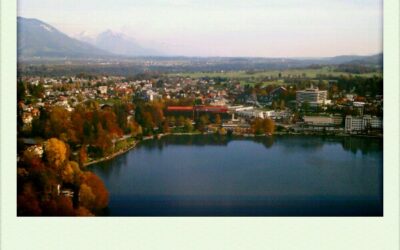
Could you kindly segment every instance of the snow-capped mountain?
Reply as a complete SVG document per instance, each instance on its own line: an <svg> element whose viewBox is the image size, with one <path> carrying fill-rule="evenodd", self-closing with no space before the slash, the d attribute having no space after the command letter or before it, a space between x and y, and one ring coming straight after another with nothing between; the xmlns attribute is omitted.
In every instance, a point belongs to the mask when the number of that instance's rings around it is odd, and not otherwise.
<svg viewBox="0 0 400 250"><path fill-rule="evenodd" d="M100 49L90 44L72 38L48 24L37 19L18 17L17 20L18 28L17 26L18 35L17 39L18 47L18 57L89 57L108 56L112 53Z"/></svg>
<svg viewBox="0 0 400 250"><path fill-rule="evenodd" d="M95 36L91 35L86 32L82 32L76 35L75 38L82 41L87 42L99 48L114 54L120 55L131 56L158 56L163 54L155 50L144 47L141 45L134 39L122 33L109 30L107 30Z"/></svg>

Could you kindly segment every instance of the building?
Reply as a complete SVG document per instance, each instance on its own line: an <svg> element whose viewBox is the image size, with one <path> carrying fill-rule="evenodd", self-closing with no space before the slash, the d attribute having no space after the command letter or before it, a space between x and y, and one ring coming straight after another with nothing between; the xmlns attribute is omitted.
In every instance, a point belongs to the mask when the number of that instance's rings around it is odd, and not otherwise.
<svg viewBox="0 0 400 250"><path fill-rule="evenodd" d="M327 91L325 90L320 90L317 88L311 88L313 87L303 90L296 91L296 100L298 104L300 104L306 102L310 104L310 106L319 106L327 104L329 102L327 99Z"/></svg>
<svg viewBox="0 0 400 250"><path fill-rule="evenodd" d="M343 132L343 127L341 126L342 120L342 116L332 115L330 116L304 116L303 118L303 122L298 122L294 128L296 132L315 132L334 133L338 133Z"/></svg>
<svg viewBox="0 0 400 250"><path fill-rule="evenodd" d="M291 113L287 111L277 111L271 110L267 111L258 109L237 109L236 114L241 117L248 118L260 118L265 119L267 118L275 120L286 119L291 117Z"/></svg>
<svg viewBox="0 0 400 250"><path fill-rule="evenodd" d="M332 126L334 125L334 121L333 117L327 116L305 116L303 117L304 123L305 123L309 125L324 126Z"/></svg>
<svg viewBox="0 0 400 250"><path fill-rule="evenodd" d="M365 102L353 102L353 109L357 111L358 113L358 114L362 116L364 114L364 110Z"/></svg>
<svg viewBox="0 0 400 250"><path fill-rule="evenodd" d="M108 87L106 86L99 86L98 89L100 94L107 94Z"/></svg>
<svg viewBox="0 0 400 250"><path fill-rule="evenodd" d="M345 123L345 131L348 133L358 133L371 129L382 129L383 127L383 123L381 118L376 117L372 117L369 115L363 115L365 116L360 116L356 117L352 116L346 116Z"/></svg>
<svg viewBox="0 0 400 250"><path fill-rule="evenodd" d="M28 152L29 152L34 155L39 157L40 159L43 155L44 151L42 146L40 145L34 145L29 147L25 150Z"/></svg>

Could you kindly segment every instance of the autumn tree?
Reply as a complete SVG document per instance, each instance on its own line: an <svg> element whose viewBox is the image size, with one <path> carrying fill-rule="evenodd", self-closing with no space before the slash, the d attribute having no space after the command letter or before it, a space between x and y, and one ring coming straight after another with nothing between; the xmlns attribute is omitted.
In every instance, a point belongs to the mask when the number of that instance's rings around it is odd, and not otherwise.
<svg viewBox="0 0 400 250"><path fill-rule="evenodd" d="M49 117L46 122L45 129L45 134L47 138L60 136L60 134L65 133L66 133L69 127L70 117L70 115L68 111L61 107L56 106L51 109L51 111Z"/></svg>
<svg viewBox="0 0 400 250"><path fill-rule="evenodd" d="M78 185L80 184L80 179L82 175L82 172L79 167L78 163L77 163L73 161L70 161L66 164L65 164L61 172L61 178L64 183L66 183Z"/></svg>
<svg viewBox="0 0 400 250"><path fill-rule="evenodd" d="M222 123L221 118L219 114L216 114L215 119L215 123L219 125Z"/></svg>
<svg viewBox="0 0 400 250"><path fill-rule="evenodd" d="M183 126L184 126L185 120L185 119L183 116L179 116L177 120L176 121L176 126L180 127Z"/></svg>
<svg viewBox="0 0 400 250"><path fill-rule="evenodd" d="M50 167L57 169L68 159L68 152L66 144L62 141L56 138L51 138L45 142L45 153L47 161Z"/></svg>
<svg viewBox="0 0 400 250"><path fill-rule="evenodd" d="M168 121L171 126L175 126L176 124L176 120L174 116L169 116L168 119Z"/></svg>
<svg viewBox="0 0 400 250"><path fill-rule="evenodd" d="M206 128L206 127L209 123L209 119L207 115L201 115L196 121L196 129L197 129L202 132L205 132Z"/></svg>
<svg viewBox="0 0 400 250"><path fill-rule="evenodd" d="M165 119L162 123L162 131L163 133L167 133L171 131L170 130L169 123L167 119Z"/></svg>
<svg viewBox="0 0 400 250"><path fill-rule="evenodd" d="M258 135L263 133L262 123L262 119L261 118L257 118L253 120L251 124L251 129L254 134Z"/></svg>
<svg viewBox="0 0 400 250"><path fill-rule="evenodd" d="M88 158L87 153L86 145L84 143L84 146L83 144L79 150L79 165L83 167L86 162Z"/></svg>
<svg viewBox="0 0 400 250"><path fill-rule="evenodd" d="M42 210L39 202L38 195L32 183L26 183L23 188L22 192L17 196L17 215L22 216L30 215L31 216L37 216L42 214Z"/></svg>
<svg viewBox="0 0 400 250"><path fill-rule="evenodd" d="M84 183L80 185L80 205L86 208L91 210L92 209L95 207L95 202L96 198L91 188L91 187Z"/></svg>
<svg viewBox="0 0 400 250"><path fill-rule="evenodd" d="M266 134L273 134L275 130L275 124L273 120L268 118L265 119L257 118L253 120L251 124L251 129L253 133L257 135Z"/></svg>
<svg viewBox="0 0 400 250"><path fill-rule="evenodd" d="M94 210L98 210L102 209L106 207L108 203L108 192L102 181L98 176L91 172L85 172L84 175L84 180L83 185L84 183L87 187L84 186L85 194L87 199L88 200L84 201L88 203L85 205L91 204ZM92 193L94 196L94 200L92 200Z"/></svg>
<svg viewBox="0 0 400 250"><path fill-rule="evenodd" d="M263 120L263 125L264 133L269 134L273 134L275 130L275 124L273 120L268 118L267 118Z"/></svg>
<svg viewBox="0 0 400 250"><path fill-rule="evenodd" d="M184 130L188 132L192 132L193 130L193 126L192 122L188 117L185 121L184 119L183 127L184 125Z"/></svg>

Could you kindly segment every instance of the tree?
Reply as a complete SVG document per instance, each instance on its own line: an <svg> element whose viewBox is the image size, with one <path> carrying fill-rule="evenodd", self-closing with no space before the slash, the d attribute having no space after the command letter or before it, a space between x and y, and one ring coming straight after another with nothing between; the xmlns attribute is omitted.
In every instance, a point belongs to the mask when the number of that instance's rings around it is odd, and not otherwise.
<svg viewBox="0 0 400 250"><path fill-rule="evenodd" d="M47 215L48 216L74 216L75 212L73 208L72 200L71 199L67 197L60 196L53 199L47 200L42 203L43 214Z"/></svg>
<svg viewBox="0 0 400 250"><path fill-rule="evenodd" d="M265 119L257 118L255 119L254 119L251 125L251 129L253 133L257 135L266 134L273 134L275 130L275 124L273 120L268 118Z"/></svg>
<svg viewBox="0 0 400 250"><path fill-rule="evenodd" d="M148 112L144 112L143 117L143 124L142 124L145 130L146 135L147 134L151 134L152 130L153 130L154 124L153 119L150 113Z"/></svg>
<svg viewBox="0 0 400 250"><path fill-rule="evenodd" d="M261 118L257 118L253 120L251 125L251 129L253 133L253 134L258 135L262 134L263 133L262 120Z"/></svg>
<svg viewBox="0 0 400 250"><path fill-rule="evenodd" d="M282 100L280 102L280 110L284 110L285 108L285 102L286 101Z"/></svg>
<svg viewBox="0 0 400 250"><path fill-rule="evenodd" d="M97 137L94 142L93 145L93 146L97 147L100 151L100 153L103 157L103 155L112 151L112 142L110 134L107 133L103 128L100 122L99 122L96 127L97 129Z"/></svg>
<svg viewBox="0 0 400 250"><path fill-rule="evenodd" d="M278 106L276 101L274 101L273 100L272 105L273 110L276 110Z"/></svg>
<svg viewBox="0 0 400 250"><path fill-rule="evenodd" d="M269 134L273 134L275 130L275 124L273 120L268 118L266 119L264 119L263 122L264 133Z"/></svg>
<svg viewBox="0 0 400 250"><path fill-rule="evenodd" d="M73 183L74 179L74 172L71 165L70 164L66 164L63 168L61 172L61 177L63 182L68 183Z"/></svg>
<svg viewBox="0 0 400 250"><path fill-rule="evenodd" d="M184 130L188 132L192 132L193 130L193 125L191 120L187 118L188 119L184 120L184 125L183 123L184 129Z"/></svg>
<svg viewBox="0 0 400 250"><path fill-rule="evenodd" d="M69 161L63 168L61 172L61 179L66 183L73 184L79 186L80 184L82 172L79 167L78 163L77 163L73 161Z"/></svg>
<svg viewBox="0 0 400 250"><path fill-rule="evenodd" d="M24 82L22 80L18 80L17 83L17 101L23 100L25 99L26 89Z"/></svg>
<svg viewBox="0 0 400 250"><path fill-rule="evenodd" d="M91 172L85 172L84 175L84 183L89 187L90 187L92 193L94 194L95 198L93 202L93 209L95 210L99 210L105 208L108 204L108 192L102 181L98 176ZM85 191L89 191L88 189Z"/></svg>
<svg viewBox="0 0 400 250"><path fill-rule="evenodd" d="M61 134L67 132L69 125L70 118L69 113L68 111L61 107L56 106L54 107L53 107L50 113L49 117L46 122L45 130L45 134L47 138L53 137L57 137Z"/></svg>
<svg viewBox="0 0 400 250"><path fill-rule="evenodd" d="M175 126L176 124L176 120L174 116L169 116L171 117L168 117L169 124L172 126Z"/></svg>
<svg viewBox="0 0 400 250"><path fill-rule="evenodd" d="M38 196L36 191L32 183L26 183L23 187L22 193L17 196L17 215L22 216L27 216L25 215L33 216L31 215L36 216L41 215L42 211L38 200Z"/></svg>
<svg viewBox="0 0 400 250"><path fill-rule="evenodd" d="M79 162L80 166L84 166L84 165L86 162L88 158L87 153L86 145L85 144L83 145L82 146L79 151Z"/></svg>
<svg viewBox="0 0 400 250"><path fill-rule="evenodd" d="M92 191L91 187L88 186L88 185L84 183L80 185L80 195L79 193L80 201L80 205L90 210L94 208L96 198Z"/></svg>
<svg viewBox="0 0 400 250"><path fill-rule="evenodd" d="M215 118L215 123L219 125L222 123L221 118L219 114L217 114Z"/></svg>
<svg viewBox="0 0 400 250"><path fill-rule="evenodd" d="M196 123L196 127L199 131L204 132L206 129L206 125L210 124L209 119L207 115L201 115L199 119L197 119Z"/></svg>
<svg viewBox="0 0 400 250"><path fill-rule="evenodd" d="M167 133L170 132L169 123L167 119L165 119L162 123L162 131L163 133Z"/></svg>
<svg viewBox="0 0 400 250"><path fill-rule="evenodd" d="M179 126L184 126L185 120L186 119L182 116L179 116L177 120L176 121L176 126L181 127Z"/></svg>
<svg viewBox="0 0 400 250"><path fill-rule="evenodd" d="M218 130L218 134L221 135L226 135L227 133L226 129L225 128L221 128Z"/></svg>
<svg viewBox="0 0 400 250"><path fill-rule="evenodd" d="M68 152L66 144L62 141L56 138L51 138L45 142L45 154L47 161L52 168L57 169L68 159L68 155L67 154Z"/></svg>
<svg viewBox="0 0 400 250"><path fill-rule="evenodd" d="M138 136L142 134L142 128L136 121L132 120L129 125L130 127L130 133L134 136Z"/></svg>
<svg viewBox="0 0 400 250"><path fill-rule="evenodd" d="M79 207L76 211L76 215L79 216L93 216L93 215L87 208L83 207Z"/></svg>

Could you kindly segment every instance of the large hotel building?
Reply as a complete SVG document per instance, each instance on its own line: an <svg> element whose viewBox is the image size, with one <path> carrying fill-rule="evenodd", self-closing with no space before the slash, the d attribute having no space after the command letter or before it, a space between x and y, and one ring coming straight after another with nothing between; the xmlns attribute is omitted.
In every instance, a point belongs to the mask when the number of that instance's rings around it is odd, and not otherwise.
<svg viewBox="0 0 400 250"><path fill-rule="evenodd" d="M325 90L320 90L317 88L311 88L313 87L303 90L296 91L296 100L298 104L305 103L303 102L307 102L312 106L319 106L324 105L328 103L327 96L327 91Z"/></svg>

